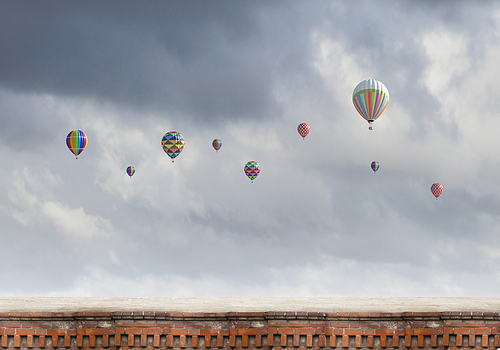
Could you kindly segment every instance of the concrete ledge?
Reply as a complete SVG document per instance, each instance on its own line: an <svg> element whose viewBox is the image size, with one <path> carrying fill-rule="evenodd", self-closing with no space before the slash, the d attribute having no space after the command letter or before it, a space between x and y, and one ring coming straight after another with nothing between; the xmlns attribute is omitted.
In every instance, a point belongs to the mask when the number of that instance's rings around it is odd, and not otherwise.
<svg viewBox="0 0 500 350"><path fill-rule="evenodd" d="M145 311L170 312L203 313L252 312L286 311L303 312L346 312L369 313L438 312L500 312L500 298L478 298L468 297L452 298L448 297L438 298L425 297L413 298L407 297L391 298L351 298L347 297L277 298L153 298L92 298L86 297L78 298L74 297L26 298L18 297L16 298L0 298L0 312L109 312L120 311L124 312Z"/></svg>

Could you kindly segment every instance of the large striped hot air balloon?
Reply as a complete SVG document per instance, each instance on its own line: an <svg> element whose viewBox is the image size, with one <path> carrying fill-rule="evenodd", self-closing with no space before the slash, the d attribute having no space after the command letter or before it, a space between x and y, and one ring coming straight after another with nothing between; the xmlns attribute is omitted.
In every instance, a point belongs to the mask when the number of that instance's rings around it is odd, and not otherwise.
<svg viewBox="0 0 500 350"><path fill-rule="evenodd" d="M369 130L373 130L372 124L385 110L389 101L389 92L385 85L380 81L373 79L369 79L361 82L354 89L352 98L354 106L358 112L369 124Z"/></svg>
<svg viewBox="0 0 500 350"><path fill-rule="evenodd" d="M179 133L175 131L171 131L166 133L163 137L161 143L162 147L164 151L172 160L173 163L175 158L182 152L184 147L185 143L183 136Z"/></svg>
<svg viewBox="0 0 500 350"><path fill-rule="evenodd" d="M250 161L245 164L244 169L245 174L251 181L253 184L253 180L258 176L260 172L260 168L259 164L255 161Z"/></svg>
<svg viewBox="0 0 500 350"><path fill-rule="evenodd" d="M87 137L85 133L83 131L79 130L73 130L67 135L66 142L67 146L72 153L76 156L76 159L78 159L78 155L84 150L87 144Z"/></svg>

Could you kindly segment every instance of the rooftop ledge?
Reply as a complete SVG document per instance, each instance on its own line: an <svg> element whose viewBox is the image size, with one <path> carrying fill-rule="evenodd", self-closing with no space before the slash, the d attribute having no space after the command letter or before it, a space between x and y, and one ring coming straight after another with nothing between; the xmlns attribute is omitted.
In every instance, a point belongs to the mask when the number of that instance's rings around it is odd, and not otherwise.
<svg viewBox="0 0 500 350"><path fill-rule="evenodd" d="M287 311L294 312L362 312L374 313L378 312L391 313L414 312L500 312L500 298L496 297L382 297L373 298L369 297L209 297L205 298L201 297L174 298L164 297L140 298L117 297L2 297L0 301L0 312L111 312L120 311L124 312L143 311L200 313L255 312Z"/></svg>

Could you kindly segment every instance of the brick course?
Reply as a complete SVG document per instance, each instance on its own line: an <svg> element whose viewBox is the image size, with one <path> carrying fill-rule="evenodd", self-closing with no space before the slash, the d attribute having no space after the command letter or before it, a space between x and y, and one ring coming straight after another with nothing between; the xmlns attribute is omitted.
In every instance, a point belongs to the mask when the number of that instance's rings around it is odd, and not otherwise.
<svg viewBox="0 0 500 350"><path fill-rule="evenodd" d="M185 313L151 312L138 312L12 313L0 313L0 349L110 349L141 349L145 350L164 349L289 349L305 350L310 349L494 349L500 348L500 313L486 312L368 313L271 312Z"/></svg>

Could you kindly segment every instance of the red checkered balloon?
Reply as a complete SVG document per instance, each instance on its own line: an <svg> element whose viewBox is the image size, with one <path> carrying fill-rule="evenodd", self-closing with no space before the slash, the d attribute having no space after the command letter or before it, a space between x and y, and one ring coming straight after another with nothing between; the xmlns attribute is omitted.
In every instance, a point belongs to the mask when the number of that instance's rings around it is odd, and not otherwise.
<svg viewBox="0 0 500 350"><path fill-rule="evenodd" d="M310 130L310 126L306 123L300 123L297 128L298 133L305 139L305 138L308 134Z"/></svg>
<svg viewBox="0 0 500 350"><path fill-rule="evenodd" d="M439 183L434 183L433 185L432 183L431 190L432 194L436 197L436 201L441 194L442 194L443 190L443 186Z"/></svg>

